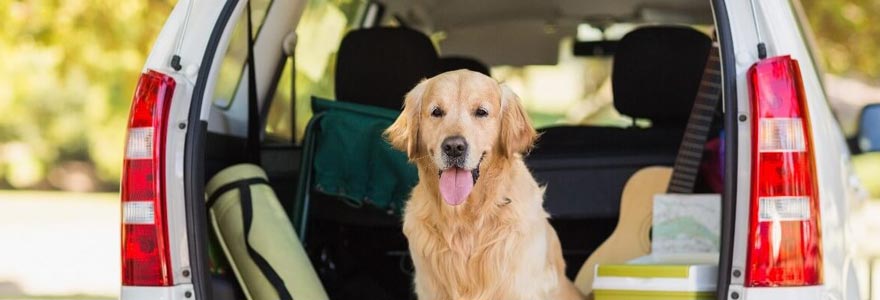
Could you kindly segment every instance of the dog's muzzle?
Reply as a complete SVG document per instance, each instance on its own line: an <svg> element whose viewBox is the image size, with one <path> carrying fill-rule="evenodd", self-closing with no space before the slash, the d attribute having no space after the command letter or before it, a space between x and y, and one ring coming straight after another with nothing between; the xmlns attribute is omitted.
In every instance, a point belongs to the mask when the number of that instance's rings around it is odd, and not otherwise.
<svg viewBox="0 0 880 300"><path fill-rule="evenodd" d="M447 161L448 168L442 169L438 171L438 176L442 175L444 171L450 168L454 168L467 169L463 167L466 160L462 159L460 161L456 160L452 161ZM481 156L475 168L470 171L473 179L473 183L476 184L478 178L479 180L481 163L485 157L486 153L484 152Z"/></svg>
<svg viewBox="0 0 880 300"><path fill-rule="evenodd" d="M464 159L460 164L447 167L439 171L439 189L442 199L448 204L452 206L460 205L466 201L477 181L480 175L480 167L484 154L473 169L462 168Z"/></svg>

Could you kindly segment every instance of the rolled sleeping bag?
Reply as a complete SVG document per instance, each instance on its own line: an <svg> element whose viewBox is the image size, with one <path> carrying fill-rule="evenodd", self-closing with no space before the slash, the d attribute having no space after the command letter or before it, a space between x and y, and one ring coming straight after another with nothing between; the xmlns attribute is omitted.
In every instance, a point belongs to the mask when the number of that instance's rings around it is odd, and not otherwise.
<svg viewBox="0 0 880 300"><path fill-rule="evenodd" d="M252 300L277 299L326 300L328 297L291 223L268 182L265 172L258 166L251 164L238 164L222 170L209 181L206 187L208 208L213 229L236 277L242 288L247 299Z"/></svg>

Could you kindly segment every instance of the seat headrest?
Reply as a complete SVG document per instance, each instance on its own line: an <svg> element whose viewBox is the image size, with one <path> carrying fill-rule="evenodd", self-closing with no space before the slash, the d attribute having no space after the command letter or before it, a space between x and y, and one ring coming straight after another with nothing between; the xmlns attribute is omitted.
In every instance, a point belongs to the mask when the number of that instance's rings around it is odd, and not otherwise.
<svg viewBox="0 0 880 300"><path fill-rule="evenodd" d="M701 79L703 71L712 43L708 36L694 29L687 27L658 26L639 28L627 34L619 41L613 63L612 82L614 105L619 112L633 117L650 119L654 127L664 127L683 126L687 122Z"/></svg>
<svg viewBox="0 0 880 300"><path fill-rule="evenodd" d="M465 69L481 73L487 76L491 76L490 73L490 69L488 66L477 60L472 58L459 56L451 56L447 57L441 57L439 60L439 73L440 73L462 69Z"/></svg>
<svg viewBox="0 0 880 300"><path fill-rule="evenodd" d="M436 75L436 67L438 55L430 39L425 35L415 30L404 28L371 28L350 31L342 40L338 51L335 78L335 95L338 100L383 107L397 110L401 109L405 94L421 80Z"/></svg>

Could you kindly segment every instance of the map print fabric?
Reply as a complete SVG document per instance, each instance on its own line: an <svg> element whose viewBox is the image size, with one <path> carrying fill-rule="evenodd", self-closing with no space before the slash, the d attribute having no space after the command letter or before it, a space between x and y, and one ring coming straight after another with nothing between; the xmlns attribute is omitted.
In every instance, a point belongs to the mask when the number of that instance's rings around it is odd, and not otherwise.
<svg viewBox="0 0 880 300"><path fill-rule="evenodd" d="M720 194L657 194L654 199L652 238L652 253L657 254L690 253L718 253L720 243Z"/></svg>

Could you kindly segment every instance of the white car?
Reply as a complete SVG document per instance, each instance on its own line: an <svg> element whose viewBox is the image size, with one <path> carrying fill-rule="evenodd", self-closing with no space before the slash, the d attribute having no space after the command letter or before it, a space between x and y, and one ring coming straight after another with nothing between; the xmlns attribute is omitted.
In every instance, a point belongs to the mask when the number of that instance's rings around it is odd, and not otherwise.
<svg viewBox="0 0 880 300"><path fill-rule="evenodd" d="M438 67L436 61L420 61L398 65L385 62L400 58L395 49L426 41L445 56L467 56L456 65L492 73L513 83L520 78L520 93L537 125L565 119L567 108L547 122L543 99L599 87L583 87L583 77L567 80L565 69L592 75L598 67L612 83L614 108L633 119L614 119L634 128L598 128L594 126L543 126L546 133L528 162L539 180L549 183L546 204L562 241L571 277L589 255L617 224L618 202L621 186L634 171L647 165L673 165L702 71L712 40L720 51L722 106L713 134L725 146L718 159L722 210L717 299L862 299L848 222L850 212L866 199L850 164L850 150L826 98L809 31L798 0L570 0L398 1L261 0L253 2L255 83L261 122L263 163L277 195L293 220L329 295L336 300L353 295L369 298L412 299L406 243L394 213L368 213L329 201L297 202L297 185L302 149L298 141L309 117L309 96L331 98L354 93L399 93L413 86L387 79L425 65L424 76L457 66ZM233 276L214 271L222 263L208 250L211 233L205 206L205 182L220 169L244 160L248 130L247 0L180 0L169 16L146 62L132 104L121 189L123 219L121 299L243 299ZM404 28L421 36L403 42L395 36L367 35L351 50L338 49L347 32L386 26ZM697 70L696 77L655 72L680 69ZM576 201L578 195L592 195L596 202ZM382 105L394 107L402 98L392 98Z"/></svg>

